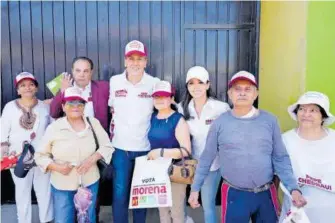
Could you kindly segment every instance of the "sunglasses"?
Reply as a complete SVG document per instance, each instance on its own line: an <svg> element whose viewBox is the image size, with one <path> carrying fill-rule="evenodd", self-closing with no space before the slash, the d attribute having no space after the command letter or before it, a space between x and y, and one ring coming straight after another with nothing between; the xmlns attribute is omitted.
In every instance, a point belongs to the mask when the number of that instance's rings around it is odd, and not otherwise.
<svg viewBox="0 0 335 223"><path fill-rule="evenodd" d="M67 101L65 105L69 106L70 107L83 107L85 106L85 102L80 100L74 100L72 101Z"/></svg>

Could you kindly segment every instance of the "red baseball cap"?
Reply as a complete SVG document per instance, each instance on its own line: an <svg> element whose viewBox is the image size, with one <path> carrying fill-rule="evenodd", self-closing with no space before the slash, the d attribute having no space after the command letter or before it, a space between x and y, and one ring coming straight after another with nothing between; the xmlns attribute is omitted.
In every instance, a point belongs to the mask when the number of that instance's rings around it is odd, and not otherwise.
<svg viewBox="0 0 335 223"><path fill-rule="evenodd" d="M160 81L156 83L154 87L152 97L170 97L174 95L175 94L175 90L174 89L168 81Z"/></svg>
<svg viewBox="0 0 335 223"><path fill-rule="evenodd" d="M31 80L36 84L34 85L38 86L38 83L36 79L31 73L27 72L22 72L18 74L15 79L14 82L15 87L17 88L17 87L20 81L21 82L23 80Z"/></svg>
<svg viewBox="0 0 335 223"><path fill-rule="evenodd" d="M138 55L147 57L147 52L146 48L143 43L137 40L133 40L126 45L125 50L125 57L128 57L134 54L140 54Z"/></svg>
<svg viewBox="0 0 335 223"><path fill-rule="evenodd" d="M248 81L253 85L257 87L258 87L256 80L254 75L246 71L240 71L238 72L234 75L233 76L230 81L228 85L229 88L231 88L236 82L240 80L244 80Z"/></svg>
<svg viewBox="0 0 335 223"><path fill-rule="evenodd" d="M80 89L76 87L70 87L68 88L64 91L64 95L63 100L64 103L68 101L80 100L86 102L88 102L83 98L81 89Z"/></svg>

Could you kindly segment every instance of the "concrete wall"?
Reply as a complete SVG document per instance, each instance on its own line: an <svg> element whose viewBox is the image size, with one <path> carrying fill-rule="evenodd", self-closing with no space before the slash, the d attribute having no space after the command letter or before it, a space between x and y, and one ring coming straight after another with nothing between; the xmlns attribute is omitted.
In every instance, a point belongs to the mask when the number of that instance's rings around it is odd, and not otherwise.
<svg viewBox="0 0 335 223"><path fill-rule="evenodd" d="M311 90L320 91L328 95L331 102L331 108L332 114L335 114L335 2L310 2L308 6L307 31L307 49L306 90ZM331 127L335 128L334 123Z"/></svg>
<svg viewBox="0 0 335 223"><path fill-rule="evenodd" d="M260 63L259 68L260 90L260 102L259 107L273 113L279 118L282 130L285 131L294 127L296 123L290 118L287 112L288 105L294 103L302 93L308 90L314 90L326 93L330 98L332 105L331 111L335 114L335 27L334 23L335 19L335 2L286 2L282 1L278 2L268 2L261 2L260 46Z"/></svg>

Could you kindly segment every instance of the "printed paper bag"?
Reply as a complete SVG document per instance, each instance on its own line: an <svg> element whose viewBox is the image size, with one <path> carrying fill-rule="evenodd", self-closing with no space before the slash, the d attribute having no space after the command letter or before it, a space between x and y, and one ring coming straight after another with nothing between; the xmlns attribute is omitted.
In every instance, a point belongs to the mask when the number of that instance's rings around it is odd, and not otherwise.
<svg viewBox="0 0 335 223"><path fill-rule="evenodd" d="M295 207L292 203L290 200L290 202L289 207L284 207L286 205L284 202L283 206L283 210L288 210L287 214L286 212L286 216L283 220L282 223L310 223L310 222L305 212L303 207L299 208ZM281 183L280 182L280 187L286 196L288 196L291 200L292 198L289 192L285 186Z"/></svg>
<svg viewBox="0 0 335 223"><path fill-rule="evenodd" d="M54 96L57 94L61 87L61 81L63 77L63 74L60 74L52 80L46 84L46 85L50 91Z"/></svg>
<svg viewBox="0 0 335 223"><path fill-rule="evenodd" d="M135 167L132 181L129 206L130 209L141 208L172 207L172 201L171 184L170 179L168 175L168 169L171 163L171 159L163 158L159 158L155 160L148 160L146 156L142 156L135 159Z"/></svg>

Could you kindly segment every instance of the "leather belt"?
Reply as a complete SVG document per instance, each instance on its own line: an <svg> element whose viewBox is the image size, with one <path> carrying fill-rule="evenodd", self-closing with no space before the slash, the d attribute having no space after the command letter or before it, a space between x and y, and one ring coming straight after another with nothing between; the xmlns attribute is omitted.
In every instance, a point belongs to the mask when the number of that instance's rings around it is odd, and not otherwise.
<svg viewBox="0 0 335 223"><path fill-rule="evenodd" d="M261 192L266 191L270 188L273 183L272 181L269 182L261 186L254 188L243 188L235 186L230 183L225 179L223 179L223 183L225 183L227 184L231 187L238 190L249 192L257 193Z"/></svg>

